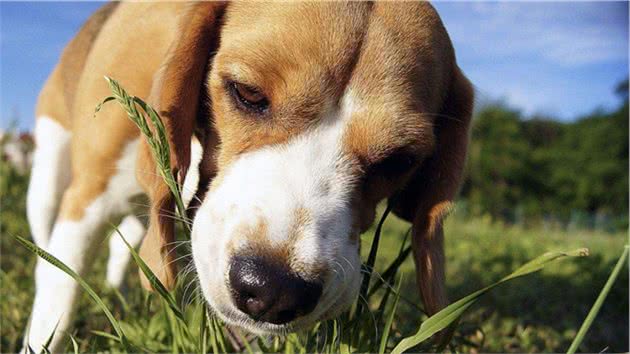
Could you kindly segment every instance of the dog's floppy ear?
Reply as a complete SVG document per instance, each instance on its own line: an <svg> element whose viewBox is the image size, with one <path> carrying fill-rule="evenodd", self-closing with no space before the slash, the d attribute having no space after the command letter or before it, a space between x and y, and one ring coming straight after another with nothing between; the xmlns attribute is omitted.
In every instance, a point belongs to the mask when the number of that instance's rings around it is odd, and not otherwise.
<svg viewBox="0 0 630 354"><path fill-rule="evenodd" d="M159 70L155 74L152 88L148 101L159 113L165 125L171 152L171 171L181 185L184 181L190 161L190 146L200 101L204 97L202 91L211 56L218 46L219 38L219 27L225 7L225 3L211 2L200 2L188 6L180 15L178 29ZM170 191L160 176L154 173L139 173L138 178L151 200L150 221L149 228L140 250L140 256L162 282L169 288L173 287L175 280L174 229L175 203ZM143 140L140 147L139 159L140 171L157 171L148 144ZM152 289L149 283L141 272L142 283L145 288Z"/></svg>
<svg viewBox="0 0 630 354"><path fill-rule="evenodd" d="M416 265L417 281L423 303L428 314L434 314L447 305L447 300L444 287L444 263L442 222L451 208L453 200L458 191L465 163L468 140L468 132L472 112L473 98L473 87L456 66L455 67L442 109L435 121L434 130L436 141L435 149L432 155L426 159L405 188L396 202L395 212L403 218L413 222L412 246Z"/></svg>

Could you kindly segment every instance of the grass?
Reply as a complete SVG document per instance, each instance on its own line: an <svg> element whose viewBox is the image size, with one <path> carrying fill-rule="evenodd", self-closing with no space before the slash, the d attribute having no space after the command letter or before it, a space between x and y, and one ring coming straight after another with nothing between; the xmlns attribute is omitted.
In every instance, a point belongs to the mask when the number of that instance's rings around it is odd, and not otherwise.
<svg viewBox="0 0 630 354"><path fill-rule="evenodd" d="M447 278L451 299L464 298L428 320L422 313L413 278L413 265L410 259L404 259L409 250L405 246L408 225L392 216L383 224L378 255L369 247L374 230L364 235L363 259L373 259L376 276L363 287L367 304L356 307L355 316L345 315L337 320L320 323L311 331L282 338L259 339L236 331L226 331L223 325L207 313L202 301L190 300L190 295L183 286L170 295L148 294L141 290L135 273L126 280L127 290L124 295L101 286L104 258L98 260L95 269L85 281L93 287L102 306L85 298L81 300L74 329L69 337L67 350L92 351L128 351L127 339L139 351L165 352L248 351L257 350L292 353L299 352L401 351L406 348L429 350L432 344L423 340L456 319L478 299L481 303L461 319L449 349L455 351L559 351L566 350L616 260L616 250L621 250L627 238L622 234L609 235L586 231L569 234L563 231L533 230L493 223L482 219L463 219L456 214L447 221L446 249L448 262ZM0 351L16 351L19 347L32 297L32 271L34 260L25 250L19 249L8 235L28 235L24 214L25 177L10 171L4 162L1 170L3 179L2 190L3 205L12 204L11 210L3 208L0 220L3 233L0 240L2 258L0 315L2 319ZM628 279L626 272L609 288L610 292L591 331L579 349L589 351L625 351L628 347ZM549 265L542 274L516 280L481 297L488 289L476 290L501 278L536 256L550 250L571 249L582 246L590 247L592 257ZM519 269L523 274L538 270L539 264L531 264ZM111 313L114 320L103 314L103 305ZM122 89L116 97L128 101ZM562 254L549 254L548 259ZM379 282L379 275L387 281Z"/></svg>
<svg viewBox="0 0 630 354"><path fill-rule="evenodd" d="M451 299L458 298L498 279L519 264L549 249L571 249L586 244L592 253L589 257L549 265L542 273L516 280L487 294L461 320L453 340L453 349L462 352L559 352L567 349L616 261L615 254L624 246L625 234L610 235L584 231L574 235L559 231L528 230L489 222L480 219L466 220L455 214L446 224L447 283ZM125 281L127 290L123 298L103 285L106 254L100 254L93 271L86 280L101 297L130 339L155 352L170 352L174 336L160 298L142 291L136 271L131 272ZM18 247L8 234L7 228L25 235L29 232L24 219L11 218L11 214L2 214L3 230L0 243L2 253L0 283L1 352L18 351L30 309L33 293L32 275L35 258L25 249ZM579 351L597 352L606 349L611 352L628 351L628 276L624 271L613 287L596 320ZM72 334L77 341L80 351L123 351L122 345L114 339L97 335L91 331L115 332L99 307L84 295L80 301ZM413 278L413 263L407 258L398 272L404 275L400 284L401 297L391 326L390 343L398 343L404 336L415 332L421 319L416 304L420 304ZM392 217L384 224L380 250L375 269L382 270L394 259L407 228L406 224ZM188 303L183 314L191 323L200 322L199 306ZM176 295L177 304L189 302L190 295L180 290ZM369 246L372 233L368 232L362 243ZM371 309L377 317L377 296ZM69 340L67 350L73 350ZM369 247L363 247L364 255Z"/></svg>

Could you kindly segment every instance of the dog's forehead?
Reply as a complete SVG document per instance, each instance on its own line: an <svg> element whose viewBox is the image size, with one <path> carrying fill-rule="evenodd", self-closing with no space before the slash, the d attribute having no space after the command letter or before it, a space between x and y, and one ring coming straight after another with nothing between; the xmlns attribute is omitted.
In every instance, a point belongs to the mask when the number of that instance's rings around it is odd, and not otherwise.
<svg viewBox="0 0 630 354"><path fill-rule="evenodd" d="M231 74L244 75L243 81L253 80L257 86L265 88L267 94L282 96L306 90L323 93L330 88L342 86L348 79L353 69L362 41L369 16L370 6L366 3L258 3L252 4L236 3L229 7L221 34L221 45L218 55L219 63L231 63ZM342 85L330 85L338 82Z"/></svg>
<svg viewBox="0 0 630 354"><path fill-rule="evenodd" d="M392 148L391 143L404 144L421 141L430 131L433 117L419 112L436 112L443 93L447 63L442 60L449 44L439 18L428 3L399 3L395 4L350 2L345 3L235 3L228 9L221 35L221 45L215 60L215 76L229 75L233 79L261 88L274 104L274 125L281 128L282 133L275 132L270 127L264 134L266 139L255 139L260 131L246 128L236 120L228 124L239 125L240 140L247 141L258 140L263 145L281 143L322 119L331 107L345 107L347 122L346 149L364 155L376 155ZM239 152L255 148L258 144L240 142L234 144ZM219 117L218 128L225 127ZM228 150L231 144L223 144Z"/></svg>

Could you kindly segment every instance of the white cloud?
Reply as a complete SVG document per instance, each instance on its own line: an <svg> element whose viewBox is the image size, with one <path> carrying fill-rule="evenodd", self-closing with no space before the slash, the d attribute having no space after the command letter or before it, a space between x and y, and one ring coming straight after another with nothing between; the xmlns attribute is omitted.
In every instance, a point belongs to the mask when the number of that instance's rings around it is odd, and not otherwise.
<svg viewBox="0 0 630 354"><path fill-rule="evenodd" d="M622 2L440 2L434 3L453 41L459 65L476 86L479 102L501 100L523 111L526 116L540 113L563 119L570 119L589 113L597 107L614 108L619 104L619 98L612 93L614 85L628 75L628 3Z"/></svg>
<svg viewBox="0 0 630 354"><path fill-rule="evenodd" d="M506 58L527 56L531 59L541 60L568 67L617 60L628 60L628 5L621 2L494 2L450 3L439 2L435 4L456 46L466 48L470 54L480 57Z"/></svg>

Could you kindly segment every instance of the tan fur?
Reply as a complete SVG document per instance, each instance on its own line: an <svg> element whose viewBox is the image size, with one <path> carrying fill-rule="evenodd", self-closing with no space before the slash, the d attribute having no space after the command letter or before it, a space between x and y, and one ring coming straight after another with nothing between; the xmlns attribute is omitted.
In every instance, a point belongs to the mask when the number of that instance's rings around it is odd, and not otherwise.
<svg viewBox="0 0 630 354"><path fill-rule="evenodd" d="M101 28L117 7L119 3L108 3L95 12L81 28L77 34L64 49L59 63L54 69L40 93L36 110L36 117L45 115L57 121L65 128L70 130L72 126L72 119L70 113L73 107L77 84L83 71L86 59Z"/></svg>
<svg viewBox="0 0 630 354"><path fill-rule="evenodd" d="M342 144L349 168L359 181L352 196L355 230L349 237L355 237L373 222L375 206L383 199L397 195L394 212L414 223L413 242L420 290L428 313L434 313L446 304L441 219L456 194L464 163L472 101L472 88L456 65L452 46L436 12L429 3L235 3L228 5L222 3L170 4L160 3L120 4L103 25L94 41L78 41L84 47L92 43L82 71L76 65L72 75L54 70L49 85L59 87L64 75L79 77L70 111L73 140L73 163L74 179L62 203L62 218L78 219L88 203L102 192L125 144L139 135L118 107L108 106L98 119L89 119L96 104L110 93L101 75L116 77L129 92L149 99L164 118L172 149L172 170L182 182L190 159L190 139L195 133L204 147L197 197L202 198L211 179L214 186L222 184L224 172L240 154L283 143L315 126L339 109L341 97L348 93L358 100ZM152 173L156 170L146 143L140 144L138 179L152 201L150 226L140 254L167 286L173 285L176 272L172 258L173 220L163 216L174 213L173 199L161 179ZM257 117L237 109L226 91L226 80L233 80L257 88L271 103L270 111ZM413 165L392 177L377 166L400 152L414 157ZM257 243L262 252L290 258L290 246L272 249L262 241ZM261 239L267 228L261 226L243 233L252 239ZM298 212L294 238L299 238L300 223L308 222L309 217ZM325 273L323 266L308 265ZM62 99L51 94L50 101ZM54 115L67 116L62 110ZM149 41L152 45L135 44Z"/></svg>

